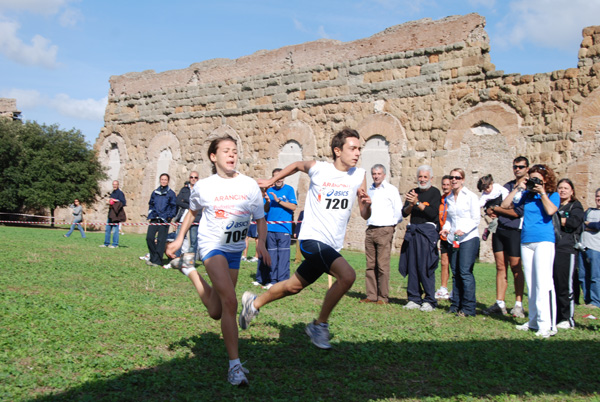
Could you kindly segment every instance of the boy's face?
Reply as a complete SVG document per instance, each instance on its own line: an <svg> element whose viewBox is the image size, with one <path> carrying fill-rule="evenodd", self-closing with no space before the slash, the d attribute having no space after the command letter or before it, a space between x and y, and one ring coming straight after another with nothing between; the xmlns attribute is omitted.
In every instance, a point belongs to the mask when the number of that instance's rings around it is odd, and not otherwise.
<svg viewBox="0 0 600 402"><path fill-rule="evenodd" d="M485 191L486 194L488 194L492 192L493 188L493 182L489 184Z"/></svg>
<svg viewBox="0 0 600 402"><path fill-rule="evenodd" d="M336 157L339 158L342 163L343 164L350 167L355 167L359 160L361 151L360 140L354 137L347 137L340 151L339 148L335 148L336 153Z"/></svg>

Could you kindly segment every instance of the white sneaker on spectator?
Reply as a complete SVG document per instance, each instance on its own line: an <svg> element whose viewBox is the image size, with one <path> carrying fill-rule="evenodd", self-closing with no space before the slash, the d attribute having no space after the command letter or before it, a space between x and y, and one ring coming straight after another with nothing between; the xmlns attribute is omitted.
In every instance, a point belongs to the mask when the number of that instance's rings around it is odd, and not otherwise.
<svg viewBox="0 0 600 402"><path fill-rule="evenodd" d="M536 328L532 328L529 326L529 322L527 322L521 325L516 325L515 329L522 331L530 331L528 330L538 331L538 329Z"/></svg>
<svg viewBox="0 0 600 402"><path fill-rule="evenodd" d="M262 286L263 289L268 290L274 285L271 283L269 283L264 286Z"/></svg>
<svg viewBox="0 0 600 402"><path fill-rule="evenodd" d="M537 337L548 338L552 336L556 335L557 331L555 330L538 330L535 334Z"/></svg>
<svg viewBox="0 0 600 402"><path fill-rule="evenodd" d="M140 256L139 259L144 261L148 261L150 257L149 253L143 256Z"/></svg>
<svg viewBox="0 0 600 402"><path fill-rule="evenodd" d="M403 308L409 310L418 309L422 308L420 307L422 306L412 301L409 301Z"/></svg>
<svg viewBox="0 0 600 402"><path fill-rule="evenodd" d="M434 308L430 303L426 302L424 302L420 307L420 309L419 310L423 312L430 312L434 310Z"/></svg>
<svg viewBox="0 0 600 402"><path fill-rule="evenodd" d="M572 329L574 328L569 321L565 320L566 321L562 321L555 326L559 329Z"/></svg>
<svg viewBox="0 0 600 402"><path fill-rule="evenodd" d="M253 262L257 262L260 260L256 257L253 257L249 259L246 261Z"/></svg>
<svg viewBox="0 0 600 402"><path fill-rule="evenodd" d="M450 297L450 293L449 293L447 288L445 287L441 287L437 290L439 291L436 291L435 296L436 299L449 299Z"/></svg>
<svg viewBox="0 0 600 402"><path fill-rule="evenodd" d="M261 286L261 284L259 282L255 281L254 281L251 283L255 286Z"/></svg>

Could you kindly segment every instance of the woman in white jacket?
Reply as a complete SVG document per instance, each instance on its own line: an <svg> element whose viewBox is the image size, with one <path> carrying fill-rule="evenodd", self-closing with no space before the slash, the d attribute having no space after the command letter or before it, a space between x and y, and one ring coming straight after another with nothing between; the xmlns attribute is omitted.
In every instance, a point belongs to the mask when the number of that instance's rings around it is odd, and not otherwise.
<svg viewBox="0 0 600 402"><path fill-rule="evenodd" d="M474 264L478 254L480 242L478 228L481 218L480 213L479 200L476 194L464 187L465 172L461 169L457 168L451 171L450 176L452 190L446 199L448 207L447 219L440 234L446 237L451 244L449 255L449 259L453 277L453 293L449 312L462 316L476 316L476 292L475 279L473 273Z"/></svg>

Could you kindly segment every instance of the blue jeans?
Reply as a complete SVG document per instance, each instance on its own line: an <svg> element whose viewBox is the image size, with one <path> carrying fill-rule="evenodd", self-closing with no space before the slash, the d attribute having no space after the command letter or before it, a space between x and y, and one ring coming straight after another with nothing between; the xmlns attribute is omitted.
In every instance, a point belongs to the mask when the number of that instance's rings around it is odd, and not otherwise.
<svg viewBox="0 0 600 402"><path fill-rule="evenodd" d="M119 223L117 222L110 224L111 223L108 219L107 224L105 230L105 236L104 245L107 246L110 244L111 238L111 230L113 234L112 239L113 242L112 245L116 247L119 243Z"/></svg>
<svg viewBox="0 0 600 402"><path fill-rule="evenodd" d="M449 261L452 272L453 290L453 295L451 301L451 311L462 311L466 315L476 316L476 288L475 279L473 273L474 264L478 254L480 242L479 237L477 237L461 243L459 248L449 248Z"/></svg>
<svg viewBox="0 0 600 402"><path fill-rule="evenodd" d="M587 304L592 304L600 308L600 252L592 249L587 249L586 251L580 252L578 257L579 267L579 279L582 287L584 302Z"/></svg>
<svg viewBox="0 0 600 402"><path fill-rule="evenodd" d="M82 238L86 238L85 233L80 223L80 221L76 222L73 222L69 230L66 234L65 236L68 237L71 235L75 228L76 227L78 228L81 234Z"/></svg>

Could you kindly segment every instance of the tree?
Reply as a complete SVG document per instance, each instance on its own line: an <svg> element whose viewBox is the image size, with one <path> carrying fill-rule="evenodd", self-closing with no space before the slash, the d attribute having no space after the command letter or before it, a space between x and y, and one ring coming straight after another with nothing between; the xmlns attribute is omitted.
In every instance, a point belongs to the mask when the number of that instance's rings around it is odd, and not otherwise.
<svg viewBox="0 0 600 402"><path fill-rule="evenodd" d="M23 206L30 208L48 208L53 218L56 207L66 207L77 197L82 203L93 203L100 194L99 182L107 177L95 153L85 141L81 132L75 129L62 130L56 125L40 125L34 122L1 122L0 127L0 166L11 174L4 176L1 180L2 191L0 195L9 197L9 199L0 201L0 208L13 211Z"/></svg>

